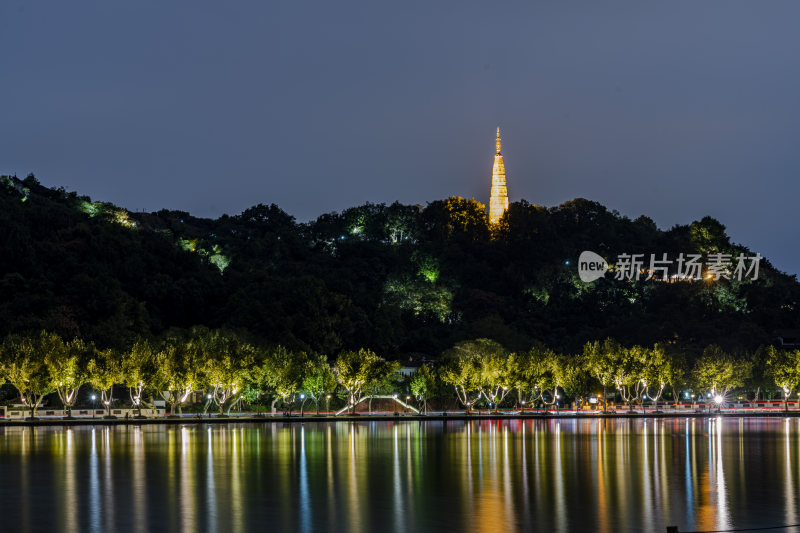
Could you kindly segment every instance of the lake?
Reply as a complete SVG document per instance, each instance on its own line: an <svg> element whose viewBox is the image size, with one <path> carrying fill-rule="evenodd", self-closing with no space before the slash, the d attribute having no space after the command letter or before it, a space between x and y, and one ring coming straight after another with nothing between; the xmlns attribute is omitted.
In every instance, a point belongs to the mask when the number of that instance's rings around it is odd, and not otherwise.
<svg viewBox="0 0 800 533"><path fill-rule="evenodd" d="M156 531L237 533L248 531L476 531L665 531L668 524L685 531L800 524L800 418L669 418L665 419L579 419L443 421L283 422L211 424L0 428L0 514L7 530L67 532Z"/></svg>

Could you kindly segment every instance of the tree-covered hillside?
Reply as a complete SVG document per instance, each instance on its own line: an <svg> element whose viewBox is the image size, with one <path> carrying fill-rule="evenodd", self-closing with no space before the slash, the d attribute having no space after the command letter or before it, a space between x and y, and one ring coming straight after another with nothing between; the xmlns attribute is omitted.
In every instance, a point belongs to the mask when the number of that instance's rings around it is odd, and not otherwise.
<svg viewBox="0 0 800 533"><path fill-rule="evenodd" d="M0 334L45 330L93 341L99 346L124 347L136 338L197 325L245 330L265 343L332 355L344 349L370 348L390 359L412 352L436 356L462 339L492 338L512 350L526 350L537 341L566 352L579 351L586 341L612 337L623 343L650 345L660 341L681 345L691 354L714 342L730 349L751 349L774 341L777 331L798 327L800 288L795 278L776 271L764 259L757 281L677 282L614 280L612 275L590 284L580 281L575 264L582 250L595 250L613 264L618 253L750 253L730 241L722 224L710 218L662 231L646 216L631 220L592 201L577 199L551 209L523 202L513 203L499 228L490 229L482 204L458 198L430 202L427 206L369 204L323 215L311 223L299 223L275 205L258 204L238 215L209 220L178 211L135 213L61 189L45 188L31 177L0 177Z"/></svg>

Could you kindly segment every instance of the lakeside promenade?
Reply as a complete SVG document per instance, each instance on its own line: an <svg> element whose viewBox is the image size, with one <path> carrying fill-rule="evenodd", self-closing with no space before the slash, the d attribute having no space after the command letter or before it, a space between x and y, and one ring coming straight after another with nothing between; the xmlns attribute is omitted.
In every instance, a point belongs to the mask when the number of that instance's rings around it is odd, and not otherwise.
<svg viewBox="0 0 800 533"><path fill-rule="evenodd" d="M59 416L43 416L32 420L25 418L0 418L0 428L7 427L30 426L38 427L55 426L130 425L179 424L276 423L397 421L465 421L486 420L607 419L676 418L713 418L717 417L732 418L800 418L800 410L794 409L787 410L774 408L744 410L738 409L723 409L719 411L715 409L682 411L676 410L646 411L639 410L614 412L565 410L544 412L494 411L475 412L468 414L463 411L455 412L432 412L426 415L385 412L364 413L343 415L307 414L301 416L297 413L286 415L282 413L271 414L239 413L228 415L188 413L174 416L164 415L139 418L129 417L105 418L101 416L92 417L83 415L70 418Z"/></svg>

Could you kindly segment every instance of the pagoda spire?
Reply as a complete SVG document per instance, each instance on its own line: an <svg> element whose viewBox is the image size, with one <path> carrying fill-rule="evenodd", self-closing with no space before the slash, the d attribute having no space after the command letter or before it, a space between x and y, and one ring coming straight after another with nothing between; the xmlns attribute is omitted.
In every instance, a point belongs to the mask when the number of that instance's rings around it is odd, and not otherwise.
<svg viewBox="0 0 800 533"><path fill-rule="evenodd" d="M501 142L499 128L498 126L496 141L496 152L494 160L490 193L489 214L489 221L491 225L497 224L500 220L505 212L508 208L509 204L506 182L506 177L503 157L501 153Z"/></svg>

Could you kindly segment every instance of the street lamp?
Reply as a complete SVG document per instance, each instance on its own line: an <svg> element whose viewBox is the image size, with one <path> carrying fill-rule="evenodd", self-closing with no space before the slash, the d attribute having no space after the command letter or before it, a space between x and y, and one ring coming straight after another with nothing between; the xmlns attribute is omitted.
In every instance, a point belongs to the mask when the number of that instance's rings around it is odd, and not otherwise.
<svg viewBox="0 0 800 533"><path fill-rule="evenodd" d="M96 404L96 395L94 394L91 395L92 404L93 408L92 409L92 416L93 420L95 418Z"/></svg>
<svg viewBox="0 0 800 533"><path fill-rule="evenodd" d="M304 407L305 396L304 394L300 394L301 404L300 416L302 419L303 415Z"/></svg>
<svg viewBox="0 0 800 533"><path fill-rule="evenodd" d="M717 404L718 408L718 412L722 411L721 410L721 405L723 401L723 397L720 395L716 395L714 398L714 402Z"/></svg>
<svg viewBox="0 0 800 533"><path fill-rule="evenodd" d="M410 398L410 396L406 395L406 400L405 413L408 413L408 405Z"/></svg>
<svg viewBox="0 0 800 533"><path fill-rule="evenodd" d="M326 396L326 412L329 416L330 412L329 407L329 403L331 396L332 395L328 394Z"/></svg>

